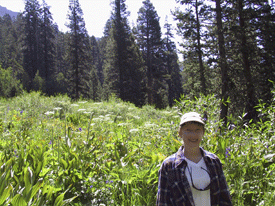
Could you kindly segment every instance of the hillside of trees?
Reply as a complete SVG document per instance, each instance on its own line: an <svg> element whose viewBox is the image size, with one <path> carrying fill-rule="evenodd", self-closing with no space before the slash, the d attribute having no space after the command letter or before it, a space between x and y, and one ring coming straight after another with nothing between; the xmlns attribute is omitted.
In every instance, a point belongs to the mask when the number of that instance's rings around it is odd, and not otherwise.
<svg viewBox="0 0 275 206"><path fill-rule="evenodd" d="M257 119L258 115L255 106L261 101L268 104L273 101L271 93L275 79L275 17L273 1L231 0L174 0L180 5L184 5L183 9L177 9L172 12L177 23L177 32L182 38L180 48L176 48L173 38L171 22L166 22L164 28L160 27L158 14L150 0L143 1L143 5L139 10L136 25L131 29L127 18L128 14L126 0L113 0L111 18L105 23L104 37L98 38L88 35L83 17L83 13L78 0L70 0L68 7L69 14L68 33L61 32L53 21L50 8L44 0L42 4L37 0L26 0L24 12L18 14L16 18L12 18L7 14L0 18L0 96L7 98L16 96L24 91L40 91L46 95L66 94L73 99L85 98L96 101L108 100L113 94L124 101L131 102L140 107L147 104L153 105L157 108L171 107L183 95L192 99L202 95L214 94L221 100L220 117L226 124L228 115L241 115L244 111L246 119ZM181 51L184 59L181 63L178 58L177 49Z"/></svg>

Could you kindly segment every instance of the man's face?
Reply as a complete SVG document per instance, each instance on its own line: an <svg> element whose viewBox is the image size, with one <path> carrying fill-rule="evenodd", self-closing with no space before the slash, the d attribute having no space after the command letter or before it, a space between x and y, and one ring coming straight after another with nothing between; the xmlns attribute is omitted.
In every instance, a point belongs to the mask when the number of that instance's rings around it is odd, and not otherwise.
<svg viewBox="0 0 275 206"><path fill-rule="evenodd" d="M179 132L179 136L183 138L185 148L186 147L199 147L201 141L204 134L204 128L202 125L190 122L191 123L187 123L183 126L181 128Z"/></svg>

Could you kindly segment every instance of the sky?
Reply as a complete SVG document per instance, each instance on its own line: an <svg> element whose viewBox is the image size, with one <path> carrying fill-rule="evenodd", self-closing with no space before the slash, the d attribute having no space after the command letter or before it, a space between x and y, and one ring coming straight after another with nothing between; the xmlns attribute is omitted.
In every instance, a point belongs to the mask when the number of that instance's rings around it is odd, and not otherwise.
<svg viewBox="0 0 275 206"><path fill-rule="evenodd" d="M109 19L112 8L110 4L112 0L79 0L80 5L83 11L86 28L90 36L101 37L103 36L104 27L107 20ZM60 31L66 32L68 30L64 23L68 22L67 17L68 12L69 0L44 0L48 5L53 16L53 20L58 26ZM171 12L175 10L175 7L181 7L175 0L151 0L151 2L155 8L160 19L160 25L162 29L162 33L164 33L164 26L166 15L168 19L168 23L172 24L173 27L176 28L176 23L173 19ZM126 0L127 11L130 11L130 15L128 18L130 26L136 25L137 16L138 16L137 12L142 6L143 0ZM0 5L12 11L19 12L23 12L25 7L24 0L0 0ZM181 40L176 34L175 29L173 32L175 37L174 42L176 43ZM42 0L38 1L42 4Z"/></svg>

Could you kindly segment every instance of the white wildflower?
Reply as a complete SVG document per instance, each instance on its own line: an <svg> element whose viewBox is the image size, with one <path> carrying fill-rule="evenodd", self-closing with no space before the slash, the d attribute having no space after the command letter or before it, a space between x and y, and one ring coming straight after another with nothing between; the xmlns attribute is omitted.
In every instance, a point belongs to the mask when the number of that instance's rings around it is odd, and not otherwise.
<svg viewBox="0 0 275 206"><path fill-rule="evenodd" d="M57 108L53 108L53 110L58 110L56 111L63 109L60 107L55 107Z"/></svg>
<svg viewBox="0 0 275 206"><path fill-rule="evenodd" d="M96 121L94 122L99 121L99 122L103 120L100 118L93 118L93 121Z"/></svg>
<svg viewBox="0 0 275 206"><path fill-rule="evenodd" d="M146 122L148 123L145 123L144 127L150 128L153 127L157 127L159 125L155 125L157 124Z"/></svg>
<svg viewBox="0 0 275 206"><path fill-rule="evenodd" d="M48 112L44 113L46 115L54 114L54 111L46 111Z"/></svg>
<svg viewBox="0 0 275 206"><path fill-rule="evenodd" d="M110 117L106 117L105 116L104 121L110 121L112 119Z"/></svg>
<svg viewBox="0 0 275 206"><path fill-rule="evenodd" d="M71 104L72 107L78 107L80 105L76 104Z"/></svg>
<svg viewBox="0 0 275 206"><path fill-rule="evenodd" d="M133 133L140 131L137 129L132 129L128 132Z"/></svg>
<svg viewBox="0 0 275 206"><path fill-rule="evenodd" d="M144 142L145 145L150 145L152 143L148 142Z"/></svg>
<svg viewBox="0 0 275 206"><path fill-rule="evenodd" d="M98 105L102 104L102 102L97 102L95 103L92 104Z"/></svg>
<svg viewBox="0 0 275 206"><path fill-rule="evenodd" d="M118 126L128 126L130 124L128 123L122 123L118 124Z"/></svg>
<svg viewBox="0 0 275 206"><path fill-rule="evenodd" d="M86 111L86 109L78 109L78 112Z"/></svg>
<svg viewBox="0 0 275 206"><path fill-rule="evenodd" d="M138 170L139 168L139 166L137 164L133 164L133 166L135 166Z"/></svg>

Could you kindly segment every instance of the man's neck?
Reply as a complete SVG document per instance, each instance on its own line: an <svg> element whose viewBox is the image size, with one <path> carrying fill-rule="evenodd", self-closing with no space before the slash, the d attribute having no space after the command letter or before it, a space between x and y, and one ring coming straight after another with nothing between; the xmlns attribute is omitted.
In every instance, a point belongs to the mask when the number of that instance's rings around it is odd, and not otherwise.
<svg viewBox="0 0 275 206"><path fill-rule="evenodd" d="M196 148L184 148L184 156L188 159L196 163L197 163L201 160L202 156L201 152L199 147L194 147Z"/></svg>

